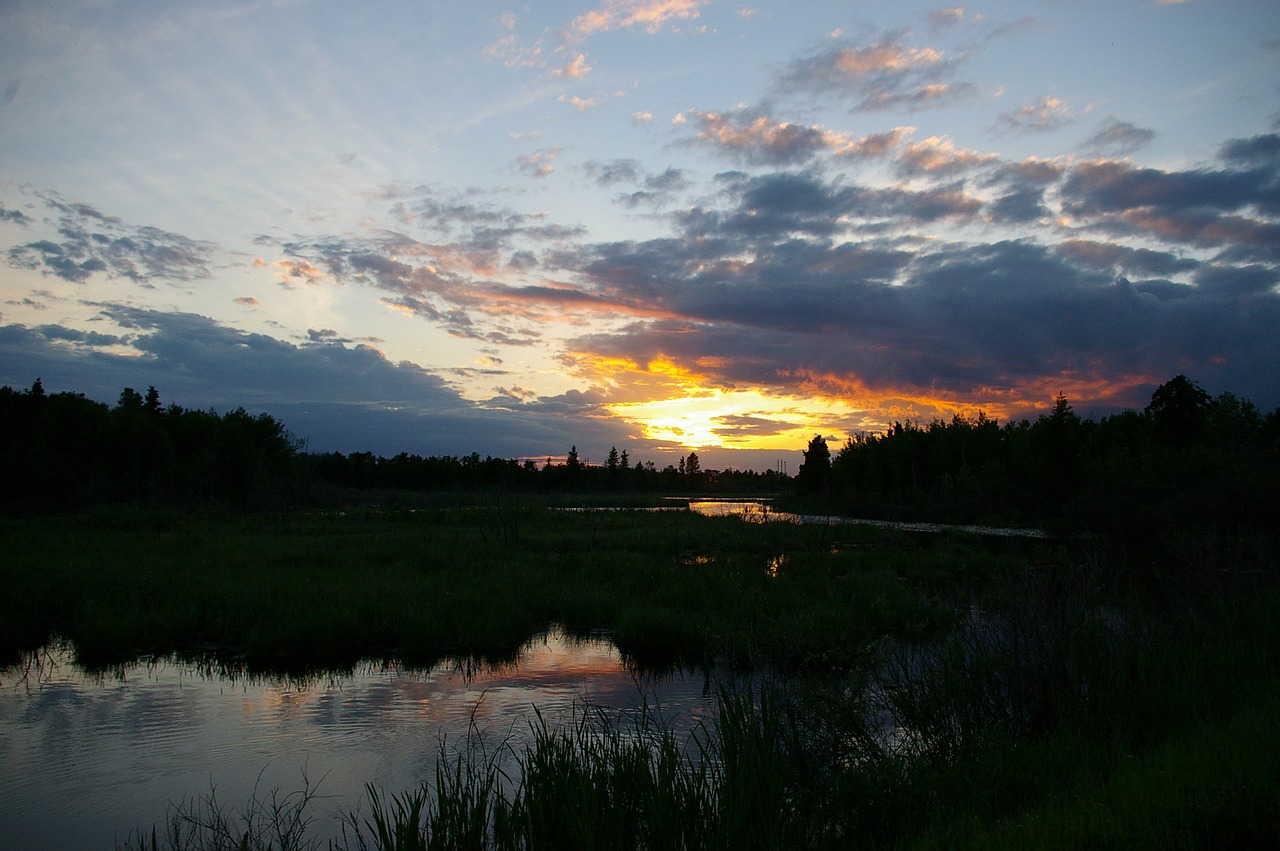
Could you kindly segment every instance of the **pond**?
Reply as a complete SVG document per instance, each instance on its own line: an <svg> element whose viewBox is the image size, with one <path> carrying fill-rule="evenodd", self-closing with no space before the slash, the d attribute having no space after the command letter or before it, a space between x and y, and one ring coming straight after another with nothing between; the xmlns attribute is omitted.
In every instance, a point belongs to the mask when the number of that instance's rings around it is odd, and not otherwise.
<svg viewBox="0 0 1280 851"><path fill-rule="evenodd" d="M398 795L432 777L441 742L462 743L473 728L491 748L507 740L518 750L529 741L535 706L553 727L572 720L585 704L625 712L645 701L679 728L691 728L715 709L704 675L678 672L661 678L641 677L626 669L615 646L606 639L581 640L554 629L530 641L512 664L475 672L453 663L418 671L380 664L304 681L227 675L170 659L135 663L105 676L87 673L75 666L70 648L57 644L30 655L22 666L0 670L0 849L112 848L138 829L164 823L170 806L216 791L218 800L236 809L255 792L315 790L313 836L336 836L342 816L366 803L366 782Z"/></svg>
<svg viewBox="0 0 1280 851"><path fill-rule="evenodd" d="M824 525L861 525L906 532L939 533L953 531L986 536L1026 538L1046 538L1047 534L1043 530L1031 528L999 527L975 525L904 522L781 512L773 510L768 500L751 500L710 499L689 501L688 510L708 516L737 516L749 522L785 522Z"/></svg>

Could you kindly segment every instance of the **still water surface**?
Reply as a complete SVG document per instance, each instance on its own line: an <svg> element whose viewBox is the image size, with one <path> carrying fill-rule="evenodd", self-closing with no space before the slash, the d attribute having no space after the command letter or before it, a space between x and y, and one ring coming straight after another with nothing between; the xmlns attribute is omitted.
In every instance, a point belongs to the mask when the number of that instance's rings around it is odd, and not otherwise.
<svg viewBox="0 0 1280 851"><path fill-rule="evenodd" d="M737 516L748 522L786 522L800 524L866 526L905 532L918 532L937 533L955 531L986 536L1028 538L1043 538L1048 537L1043 530L1031 528L997 527L967 524L950 524L892 521L818 515L798 514L773 510L767 499L745 501L724 499L689 501L688 510L708 516Z"/></svg>
<svg viewBox="0 0 1280 851"><path fill-rule="evenodd" d="M627 670L613 644L606 640L581 641L554 630L529 642L514 664L470 674L452 663L421 672L380 665L304 682L227 676L168 659L136 664L104 677L77 669L67 646L46 647L21 666L0 670L0 849L112 848L138 828L164 821L170 805L217 790L218 800L237 808L254 792L302 790L305 778L319 790L314 836L337 835L340 817L364 803L366 782L398 795L432 777L441 742L460 743L472 726L492 745L507 739L518 749L528 740L535 705L551 725L572 720L585 702L607 709L630 710L645 701L681 727L691 727L713 709L702 674L677 674L659 679L637 677Z"/></svg>

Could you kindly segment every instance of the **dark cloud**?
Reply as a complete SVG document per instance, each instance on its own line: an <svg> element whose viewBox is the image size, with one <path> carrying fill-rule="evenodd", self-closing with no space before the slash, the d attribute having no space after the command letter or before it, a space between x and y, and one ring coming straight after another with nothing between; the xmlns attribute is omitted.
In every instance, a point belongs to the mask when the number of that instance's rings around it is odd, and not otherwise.
<svg viewBox="0 0 1280 851"><path fill-rule="evenodd" d="M1084 144L1086 150L1112 155L1123 155L1132 153L1148 145L1155 137L1154 131L1112 117L1107 119L1103 124Z"/></svg>
<svg viewBox="0 0 1280 851"><path fill-rule="evenodd" d="M1030 159L1002 164L996 171L993 181L1019 185L1031 185L1046 186L1057 182L1064 172L1064 168L1056 162L1040 159Z"/></svg>
<svg viewBox="0 0 1280 851"><path fill-rule="evenodd" d="M584 164L584 169L589 177L600 187L609 187L621 183L639 183L641 169L638 161L633 159L620 159L608 162L592 161Z"/></svg>
<svg viewBox="0 0 1280 851"><path fill-rule="evenodd" d="M49 341L64 341L82 344L91 347L103 347L121 345L127 342L126 338L120 336L76 329L55 325L43 325L32 329Z"/></svg>
<svg viewBox="0 0 1280 851"><path fill-rule="evenodd" d="M690 114L697 131L696 141L713 146L733 154L745 163L786 165L806 162L829 147L829 134L817 127L807 127L787 122L774 122L764 116L742 112L730 114L695 111Z"/></svg>
<svg viewBox="0 0 1280 851"><path fill-rule="evenodd" d="M350 343L351 340L340 337L337 332L332 329L307 329L307 336L309 341L315 343Z"/></svg>
<svg viewBox="0 0 1280 851"><path fill-rule="evenodd" d="M1080 164L1068 172L1060 187L1063 209L1093 227L1118 235L1142 236L1194 248L1220 248L1219 262L1277 264L1280 260L1280 226L1274 219L1280 212L1280 148L1268 136L1226 143L1222 151L1223 160L1246 167L1206 168L1188 171L1169 171L1106 160Z"/></svg>
<svg viewBox="0 0 1280 851"><path fill-rule="evenodd" d="M985 210L994 222L1014 224L1033 222L1051 213L1044 202L1044 188L1035 186L1025 186L1005 194L985 206Z"/></svg>
<svg viewBox="0 0 1280 851"><path fill-rule="evenodd" d="M278 242L283 256L344 284L371 287L390 305L440 325L454 335L506 347L539 343L548 319L581 321L582 335L566 344L566 359L583 369L596 357L675 362L715 386L834 395L981 400L1066 377L1095 395L1073 401L1081 411L1144 405L1152 384L1184 372L1211 389L1230 389L1268 408L1280 402L1280 274L1280 140L1273 134L1223 144L1217 162L1192 170L1150 168L1116 160L1007 162L955 150L937 139L912 154L911 180L895 185L862 184L831 155L794 170L763 160L716 176L696 203L650 219L670 229L655 239L590 243L578 231L486 203L482 194L406 189L393 198L401 230ZM387 362L381 353L326 328L309 329L304 343L248 334L190 315L153 313L112 305L101 308L113 327L81 338L58 326L10 327L0 337L5 367L25 365L11 380L29 386L36 365L24 346L48 364L92 364L118 386L172 383L200 404L272 404L301 433L385 441L392 451L467 443L456 450L537 455L572 439L602 454L627 436L597 390L542 399L521 388L497 388L483 405L463 400L448 380L504 374L500 368L438 373ZM29 242L15 260L65 276L111 271L111 246L143 233L81 204L64 206L57 237ZM690 190L689 175L674 169L649 174L627 159L590 164L584 172L603 189L630 189L669 201ZM783 416L746 414L717 424L727 434L785 428ZM131 360L111 349L132 346Z"/></svg>
<svg viewBox="0 0 1280 851"><path fill-rule="evenodd" d="M960 7L949 7L936 9L929 12L928 19L930 25L936 28L945 28L957 25L963 21L964 17L964 9Z"/></svg>
<svg viewBox="0 0 1280 851"><path fill-rule="evenodd" d="M708 147L746 165L802 165L824 154L848 161L864 160L885 156L898 146L909 133L911 128L899 128L860 137L815 125L807 126L774 119L755 110L742 108L726 113L692 110L686 116L694 125L697 134L681 144Z"/></svg>
<svg viewBox="0 0 1280 851"><path fill-rule="evenodd" d="M1245 139L1230 140L1222 146L1219 155L1223 161L1235 165L1243 165L1270 166L1273 170L1280 161L1280 134L1266 134Z"/></svg>
<svg viewBox="0 0 1280 851"><path fill-rule="evenodd" d="M409 362L393 363L372 347L340 345L324 329L312 335L321 342L297 345L260 334L242 332L194 314L161 313L118 305L101 305L102 316L128 332L123 335L94 334L56 326L0 326L0 383L24 387L40 376L49 391L72 390L112 403L123 387L157 386L166 402L225 411L238 406L279 416L296 435L308 439L311 451L372 451L389 456L405 450L422 454L465 454L475 451L504 458L566 451L570 442L600 448L601 458L609 445L627 439L625 426L599 414L598 399L578 392L517 405L509 398L493 408L470 402L438 376ZM134 350L127 356L102 351L100 347L126 344Z"/></svg>
<svg viewBox="0 0 1280 851"><path fill-rule="evenodd" d="M795 59L780 76L778 84L783 90L809 92L851 100L851 111L873 111L889 109L921 110L950 104L972 94L972 85L952 80L957 64L967 58L964 53L952 58L936 48L908 44L909 33L903 30L885 33L871 40L856 41L845 38L836 39L815 52Z"/></svg>
<svg viewBox="0 0 1280 851"><path fill-rule="evenodd" d="M1071 170L1062 186L1065 204L1075 214L1091 215L1121 212L1138 209L1237 211L1255 205L1266 213L1280 213L1280 158L1275 158L1252 169L1228 169L1175 172L1135 166L1124 162L1104 161L1083 163Z"/></svg>
<svg viewBox="0 0 1280 851"><path fill-rule="evenodd" d="M0 221L5 221L24 226L28 225L32 223L32 219L20 210L6 208L4 205L0 204Z"/></svg>
<svg viewBox="0 0 1280 851"><path fill-rule="evenodd" d="M728 438L737 438L749 436L759 437L777 435L794 428L795 423L768 417L745 415L737 416L722 416L715 418L716 425L712 430L718 435Z"/></svg>
<svg viewBox="0 0 1280 851"><path fill-rule="evenodd" d="M618 196L617 201L629 207L647 206L656 208L671 203L679 193L690 187L690 181L686 178L684 170L671 167L660 173L643 175L638 171L628 172L624 178L621 172L613 172L610 178L610 184L626 180L642 187L636 191Z"/></svg>
<svg viewBox="0 0 1280 851"><path fill-rule="evenodd" d="M1022 132L1047 132L1075 122L1078 117L1065 101L1051 95L1047 95L1035 101L1028 103L1002 114L998 118L998 128Z"/></svg>
<svg viewBox="0 0 1280 851"><path fill-rule="evenodd" d="M1117 244L1075 239L1059 243L1057 251L1060 255L1085 267L1102 270L1116 269L1125 274L1169 275L1190 272L1202 265L1197 261L1171 253L1143 248L1137 249Z"/></svg>
<svg viewBox="0 0 1280 851"><path fill-rule="evenodd" d="M1256 265L1241 267L1222 266L1209 264L1198 269L1194 277L1197 284L1201 287L1211 291L1236 296L1275 294L1276 287L1280 280L1280 270L1270 266Z"/></svg>
<svg viewBox="0 0 1280 851"><path fill-rule="evenodd" d="M814 173L780 172L756 177L741 176L727 183L734 206L724 212L695 208L680 216L682 229L691 236L706 237L712 232L756 241L790 238L796 235L825 238L853 229L877 229L891 223L895 226L941 221L950 218L973 216L981 207L981 201L958 188L946 185L922 190L894 187L874 188L825 180Z"/></svg>
<svg viewBox="0 0 1280 851"><path fill-rule="evenodd" d="M1280 378L1270 366L1280 339L1276 263L1251 261L1277 226L1269 220L1222 214L1221 210L1260 210L1268 205L1267 142L1225 147L1224 157L1250 163L1254 184L1230 170L1181 173L1138 169L1126 163L1089 162L1068 171L1053 163L1013 163L993 171L987 185L1008 190L980 209L992 220L1027 221L1059 217L1059 196L1081 226L1112 230L1125 223L1131 236L1151 232L1141 217L1167 216L1170 251L1121 240L1070 238L1061 241L1011 240L984 244L913 241L914 225L947 218L965 222L980 206L961 185L923 190L860 187L813 171L720 175L720 205L689 210L674 219L684 239L601 244L558 255L557 262L623 303L633 300L661 307L664 317L640 321L617 333L597 333L574 341L573 349L645 363L665 356L728 386L743 382L785 391L801 376L828 376L834 389L846 378L879 388L913 388L920 396L946 387L956 398L977 398L992 387L1030 386L1048 376L1069 375L1100 387L1097 405L1146 404L1139 391L1120 392L1185 371L1270 405L1280 401ZM1200 250L1211 236L1231 249L1250 248L1253 254L1205 258Z"/></svg>
<svg viewBox="0 0 1280 851"><path fill-rule="evenodd" d="M126 225L117 218L102 213L87 204L66 202L54 193L40 193L40 199L58 215L57 223L58 241L46 239L12 247L8 253L9 263L15 267L39 270L80 284L98 272L143 283L151 280L190 281L209 278L214 248L212 244L151 227Z"/></svg>

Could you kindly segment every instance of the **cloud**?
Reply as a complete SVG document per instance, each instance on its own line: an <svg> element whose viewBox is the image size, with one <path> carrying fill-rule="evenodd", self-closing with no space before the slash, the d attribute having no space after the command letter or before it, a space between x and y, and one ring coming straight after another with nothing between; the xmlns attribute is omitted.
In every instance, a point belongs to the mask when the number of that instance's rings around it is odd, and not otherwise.
<svg viewBox="0 0 1280 851"><path fill-rule="evenodd" d="M1066 375L1108 386L1128 386L1119 403L1141 406L1148 382L1163 380L1190 362L1206 377L1225 381L1221 358L1232 362L1232 381L1265 399L1280 398L1280 381L1262 364L1278 350L1271 330L1280 318L1280 300L1269 294L1243 317L1234 301L1239 295L1263 293L1277 281L1273 270L1255 269L1214 276L1185 298L1165 301L1115 277L1096 255L1077 265L1080 252L1060 254L1024 241L985 245L958 245L917 255L853 254L838 264L835 250L812 246L806 250L763 255L717 280L704 274L673 279L662 296L686 320L655 321L627 329L625 334L599 334L576 342L576 348L645 363L664 356L686 364L723 364L704 371L708 384L748 382L785 391L795 375L847 376L881 392L924 393L945 386L957 397L979 399L992 388L1034 387L1047 375ZM1116 246L1111 264L1131 268L1188 268L1173 258L1142 257ZM615 256L609 266L595 266L601 275L628 267L625 256ZM679 272L669 264L653 273L664 279ZM822 256L832 263L827 274L816 261ZM867 273L853 272L861 262Z"/></svg>
<svg viewBox="0 0 1280 851"><path fill-rule="evenodd" d="M659 32L664 25L672 21L697 19L702 8L709 0L606 0L601 7L584 13L575 18L568 28L568 37L581 38L598 33L621 29L639 27L652 34Z"/></svg>
<svg viewBox="0 0 1280 851"><path fill-rule="evenodd" d="M1154 131L1112 117L1107 119L1091 137L1084 144L1085 149L1093 152L1116 156L1133 153L1149 144L1155 137Z"/></svg>
<svg viewBox="0 0 1280 851"><path fill-rule="evenodd" d="M585 164L584 168L588 175L601 187L609 187L621 183L636 183L640 178L640 163L634 159L620 159L609 162L592 161Z"/></svg>
<svg viewBox="0 0 1280 851"><path fill-rule="evenodd" d="M1248 165L1273 166L1280 161L1280 134L1266 134L1250 138L1230 140L1222 146L1219 155L1223 161L1237 165Z"/></svg>
<svg viewBox="0 0 1280 851"><path fill-rule="evenodd" d="M553 69L551 72L553 76L559 76L569 78L578 78L585 77L592 70L591 66L586 64L586 58L585 54L579 53L567 64L561 67Z"/></svg>
<svg viewBox="0 0 1280 851"><path fill-rule="evenodd" d="M1233 296L1274 295L1280 280L1280 270L1274 266L1258 264L1246 266L1231 266L1215 264L1208 264L1197 269L1194 280L1198 286L1212 292Z"/></svg>
<svg viewBox="0 0 1280 851"><path fill-rule="evenodd" d="M1029 411L1063 387L1083 404L1106 410L1142 406L1154 385L1181 371L1255 399L1280 400L1280 378L1270 366L1279 354L1280 291L1275 177L1280 144L1266 136L1224 144L1219 157L1232 166L1179 173L1102 160L1071 164L1039 160L988 164L979 187L997 192L984 201L958 184L923 189L863 186L813 171L720 175L721 203L673 214L677 237L586 246L558 258L562 267L621 304L644 303L661 309L661 315L575 339L570 348L612 362L673 363L698 374L702 387L758 386L783 395L804 379L814 393L839 396L855 386L870 399L898 393L919 401L939 397L974 400L1006 415ZM1073 236L984 242L913 239L919 224L971 221L978 212L994 220L1050 223L1070 214ZM1167 250L1129 241L1155 235L1171 243ZM1115 238L1084 238L1089 229Z"/></svg>
<svg viewBox="0 0 1280 851"><path fill-rule="evenodd" d="M985 154L974 151L957 149L952 139L934 136L921 141L906 144L898 155L898 163L900 170L906 173L941 175L960 173L993 165L999 162L998 154Z"/></svg>
<svg viewBox="0 0 1280 851"><path fill-rule="evenodd" d="M893 227L974 216L981 208L981 200L959 188L948 186L919 189L893 186L875 187L845 183L837 179L829 181L812 172L779 172L755 177L739 176L727 178L726 191L734 205L722 211L695 209L683 215L681 224L689 237L705 238L709 230L759 241L793 238L797 236L828 238L861 230L878 230L891 223Z"/></svg>
<svg viewBox="0 0 1280 851"><path fill-rule="evenodd" d="M755 173L726 170L702 185L680 168L651 171L632 158L586 162L582 175L624 204L652 206L645 218L659 229L646 239L590 242L583 232L489 202L486 192L401 187L384 194L399 229L258 244L280 248L262 267L373 289L383 305L439 325L453 335L497 346L548 346L590 390L545 400L499 387L484 405L461 402L447 380L483 380L493 367L438 374L379 361L380 353L345 336L343 326L306 328L293 343L251 335L183 314L141 314L115 305L103 307L100 333L134 349L132 366L86 338L21 327L6 333L59 363L72 356L115 372L163 362L178 381L192 363L214 375L224 354L230 385L278 392L271 382L243 374L235 349L264 353L262 361L306 387L310 368L335 380L361 366L379 381L415 375L422 397L481 420L501 408L512 416L565 417L587 411L588 427L616 436L623 427L601 413L603 404L644 398L672 386L663 370L685 372L706 391L748 387L779 398L798 393L897 417L939 415L964 401L1005 417L1027 412L1064 389L1083 412L1144 404L1152 386L1179 372L1263 402L1280 399L1275 328L1280 327L1280 134L1265 134L1223 143L1214 162L1196 169L1159 169L1106 158L1003 161L936 137L910 143L904 132L884 149L903 182L864 182L841 170L830 143L794 166L774 162L769 132L785 125L741 109L712 121L709 113L689 112L692 129L725 128L727 142L703 141L717 151L753 150ZM361 409L365 424L404 423L392 406L420 413L424 407L378 391ZM716 428L768 429L788 417L738 411ZM65 213L104 232L131 228L87 206ZM578 323L581 333L568 342L546 336L549 324ZM325 402L283 395L305 421ZM991 223L1017 223L1019 238L992 239ZM656 206L686 197L693 199L661 213Z"/></svg>
<svg viewBox="0 0 1280 851"><path fill-rule="evenodd" d="M26 226L32 224L32 219L20 210L6 208L4 205L0 205L0 222L9 222L20 225Z"/></svg>
<svg viewBox="0 0 1280 851"><path fill-rule="evenodd" d="M631 159L624 159L608 162L589 161L583 169L599 187L606 188L627 184L642 187L638 190L618 196L618 200L627 206L658 206L672 200L682 191L691 186L683 170L670 167L658 174L644 174L638 161Z"/></svg>
<svg viewBox="0 0 1280 851"><path fill-rule="evenodd" d="M77 283L82 283L98 272L140 283L157 280L186 282L209 278L215 248L213 244L148 226L126 225L116 217L104 214L87 204L67 202L54 192L42 192L36 194L46 208L56 213L56 238L38 240L9 248L8 261L13 267L37 270ZM27 217L23 224L33 224Z"/></svg>
<svg viewBox="0 0 1280 851"><path fill-rule="evenodd" d="M1280 146L1268 135L1228 142L1219 154L1229 167L1176 172L1135 166L1129 163L1105 160L1083 162L1070 170L1060 186L1065 211L1113 234L1140 234L1163 241L1198 247L1224 247L1236 252L1237 257L1272 263L1280 262L1280 225L1273 219L1280 214Z"/></svg>
<svg viewBox="0 0 1280 851"><path fill-rule="evenodd" d="M715 418L714 432L723 437L738 437L747 435L760 436L767 436L785 433L795 427L795 423L774 418L756 415L728 415Z"/></svg>
<svg viewBox="0 0 1280 851"><path fill-rule="evenodd" d="M1034 222L1048 216L1051 212L1045 203L1045 189L1037 186L1022 186L1002 195L984 207L984 211L994 223L1026 224Z"/></svg>
<svg viewBox="0 0 1280 851"><path fill-rule="evenodd" d="M921 110L949 104L970 94L973 86L949 80L957 64L966 56L950 57L937 48L914 46L906 43L907 31L897 31L885 34L870 42L853 42L841 37L819 51L794 60L780 76L779 85L784 91L806 91L852 99L851 111L873 111L890 109Z"/></svg>
<svg viewBox="0 0 1280 851"><path fill-rule="evenodd" d="M963 7L950 7L932 10L928 15L928 19L931 25L938 28L943 28L953 26L963 21L965 15L965 11Z"/></svg>
<svg viewBox="0 0 1280 851"><path fill-rule="evenodd" d="M559 101L570 105L580 112L584 112L600 105L605 102L597 98L585 98L575 95L571 96L562 94L558 98Z"/></svg>
<svg viewBox="0 0 1280 851"><path fill-rule="evenodd" d="M260 268L272 267L285 287L298 283L313 285L323 280L324 273L306 260L281 260L270 263L258 257L254 262L254 266Z"/></svg>
<svg viewBox="0 0 1280 851"><path fill-rule="evenodd" d="M517 157L517 163L520 170L534 177L546 177L555 171L554 163L561 153L561 149L557 146L544 149Z"/></svg>
<svg viewBox="0 0 1280 851"><path fill-rule="evenodd" d="M870 158L884 155L898 145L912 128L896 128L888 132L857 137L827 129L819 125L806 126L775 120L748 110L725 113L690 110L685 117L697 127L697 134L693 141L723 151L748 164L788 165L802 163L824 153L852 159Z"/></svg>
<svg viewBox="0 0 1280 851"><path fill-rule="evenodd" d="M1021 106L999 116L999 123L1003 128L1016 131L1043 132L1050 131L1075 122L1078 117L1063 99L1051 95L1046 95L1038 100Z"/></svg>
<svg viewBox="0 0 1280 851"><path fill-rule="evenodd" d="M0 383L24 387L40 376L49 391L76 390L101 401L114 402L123 387L157 386L166 402L225 411L239 406L276 415L314 451L371 451L388 456L401 452L461 455L476 451L503 457L539 456L574 440L582 447L621 444L628 436L624 425L598 416L597 399L584 394L537 398L523 404L509 397L493 408L466 400L442 378L409 362L393 363L370 345L343 346L331 330L313 331L310 342L300 345L231 328L199 315L142 310L121 305L101 305L102 317L125 330L123 335L94 334L57 326L0 325ZM126 355L107 353L104 348L124 344L134 351Z"/></svg>
<svg viewBox="0 0 1280 851"><path fill-rule="evenodd" d="M1059 255L1085 267L1105 271L1113 270L1128 275L1152 275L1167 276L1189 272L1201 267L1199 262L1173 253L1143 248L1137 249L1120 244L1078 239L1069 239L1059 244L1056 249Z"/></svg>
<svg viewBox="0 0 1280 851"><path fill-rule="evenodd" d="M552 69L552 77L567 77L571 79L588 76L591 72L591 67L586 62L586 54L577 54L568 64L561 67Z"/></svg>

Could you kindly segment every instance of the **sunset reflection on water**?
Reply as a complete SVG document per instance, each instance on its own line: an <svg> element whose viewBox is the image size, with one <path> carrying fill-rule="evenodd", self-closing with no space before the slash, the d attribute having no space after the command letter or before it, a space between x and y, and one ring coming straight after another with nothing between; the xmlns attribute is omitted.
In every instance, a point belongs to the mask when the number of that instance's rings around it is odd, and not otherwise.
<svg viewBox="0 0 1280 851"><path fill-rule="evenodd" d="M316 824L319 836L337 832L339 817L364 803L366 782L398 795L432 777L442 743L451 752L477 735L490 751L505 744L517 752L530 740L536 709L552 727L573 721L587 704L610 713L628 713L643 704L681 728L690 728L713 709L702 675L639 676L628 670L612 642L604 638L576 638L554 629L529 641L514 662L490 667L445 662L424 671L377 663L346 673L302 679L221 675L207 668L167 659L135 663L103 677L80 670L68 645L49 646L29 656L25 665L0 671L0 847L46 848L109 847L135 829L163 821L169 805L217 789L219 799L235 806L257 792L299 790L306 780L320 789Z"/></svg>

